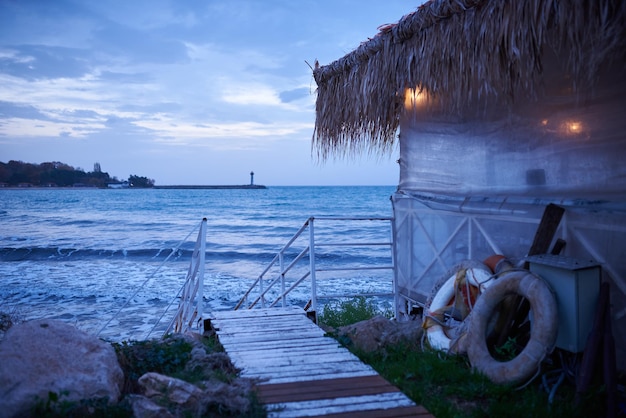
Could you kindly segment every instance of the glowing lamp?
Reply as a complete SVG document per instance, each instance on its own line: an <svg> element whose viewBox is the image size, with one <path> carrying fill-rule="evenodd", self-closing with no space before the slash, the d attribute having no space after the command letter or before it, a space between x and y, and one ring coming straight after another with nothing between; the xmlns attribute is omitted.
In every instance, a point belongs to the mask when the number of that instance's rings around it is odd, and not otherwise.
<svg viewBox="0 0 626 418"><path fill-rule="evenodd" d="M405 89L404 105L406 110L413 110L421 108L424 106L428 98L426 91L424 89L416 87L417 88L409 88Z"/></svg>

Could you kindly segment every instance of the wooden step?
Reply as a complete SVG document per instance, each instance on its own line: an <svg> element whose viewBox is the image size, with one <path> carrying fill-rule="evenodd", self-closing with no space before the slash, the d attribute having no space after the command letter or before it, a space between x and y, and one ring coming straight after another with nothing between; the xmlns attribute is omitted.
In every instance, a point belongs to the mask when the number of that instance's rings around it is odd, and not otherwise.
<svg viewBox="0 0 626 418"><path fill-rule="evenodd" d="M310 416L341 417L432 417L425 408L416 404L394 386L381 377L370 366L363 363L348 350L337 343L307 317L305 311L298 307L213 312L209 321L211 328L215 330L222 345L236 367L242 370L240 375L258 380L257 389L260 400L266 405L270 417L299 417Z"/></svg>

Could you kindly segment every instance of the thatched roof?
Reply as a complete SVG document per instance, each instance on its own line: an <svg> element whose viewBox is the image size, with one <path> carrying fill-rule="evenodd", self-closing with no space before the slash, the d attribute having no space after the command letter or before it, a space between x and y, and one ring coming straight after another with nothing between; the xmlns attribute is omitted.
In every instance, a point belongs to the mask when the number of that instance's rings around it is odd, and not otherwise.
<svg viewBox="0 0 626 418"><path fill-rule="evenodd" d="M393 25L387 25L375 36L344 57L326 66L316 64L313 74L318 86L313 146L320 158L351 156L367 151L378 154L392 149L402 113L405 90L411 88L424 89L431 104L436 103L437 109L457 113L483 99L511 104L520 93L532 98L536 96L542 73L542 55L549 47L565 58L565 68L571 76L573 89L579 83L592 80L601 64L612 57L623 63L626 49L626 0L435 0L425 4Z"/></svg>

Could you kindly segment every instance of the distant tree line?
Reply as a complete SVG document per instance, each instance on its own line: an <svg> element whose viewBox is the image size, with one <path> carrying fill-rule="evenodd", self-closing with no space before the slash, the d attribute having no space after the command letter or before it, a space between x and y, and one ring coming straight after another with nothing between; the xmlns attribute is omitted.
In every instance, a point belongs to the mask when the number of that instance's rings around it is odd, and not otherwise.
<svg viewBox="0 0 626 418"><path fill-rule="evenodd" d="M7 163L0 162L0 185L11 187L93 187L105 188L110 184L120 184L124 182L112 177L107 173L102 171L99 163L94 163L94 169L91 173L60 162L46 162L39 164L28 163L12 160ZM144 188L154 187L154 180L132 174L127 181L129 187Z"/></svg>

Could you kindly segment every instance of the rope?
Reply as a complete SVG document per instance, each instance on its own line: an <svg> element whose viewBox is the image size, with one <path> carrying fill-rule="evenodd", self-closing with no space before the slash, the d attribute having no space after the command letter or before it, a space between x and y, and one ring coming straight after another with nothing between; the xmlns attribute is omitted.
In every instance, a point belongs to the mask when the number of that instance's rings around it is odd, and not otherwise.
<svg viewBox="0 0 626 418"><path fill-rule="evenodd" d="M143 289L148 282L152 279L169 260L180 248L187 240L196 230L197 228L201 227L202 221L198 225L193 228L189 233L176 247L172 249L170 253L166 258L157 268L136 290L126 301L119 309L104 325L96 335L99 336L104 330L120 313L138 293L139 291Z"/></svg>

